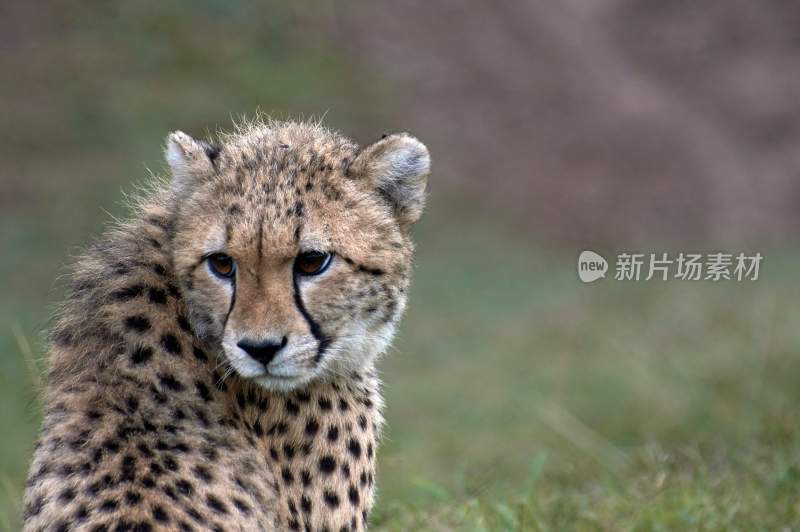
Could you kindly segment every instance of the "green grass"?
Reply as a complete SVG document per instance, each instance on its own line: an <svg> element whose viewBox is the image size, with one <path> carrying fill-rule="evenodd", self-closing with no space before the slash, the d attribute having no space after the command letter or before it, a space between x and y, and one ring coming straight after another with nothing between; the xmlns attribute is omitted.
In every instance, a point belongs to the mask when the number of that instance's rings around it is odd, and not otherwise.
<svg viewBox="0 0 800 532"><path fill-rule="evenodd" d="M800 368L796 356L800 342L796 285L797 257L787 251L768 254L760 281L747 283L626 283L607 280L584 286L575 278L573 258L533 249L495 229L436 213L436 207L418 229L419 255L410 308L394 350L383 360L388 426L379 457L379 502L374 514L375 529L387 530L771 530L800 524L800 424L795 410L800 396ZM35 380L24 355L25 346L9 327L2 332L1 417L6 436L0 443L2 470L0 489L0 530L11 530L37 423ZM45 305L34 308L6 298L1 308L5 324L19 324L27 340L45 319Z"/></svg>
<svg viewBox="0 0 800 532"><path fill-rule="evenodd" d="M748 283L626 283L607 280L584 286L575 277L573 257L550 256L480 227L435 217L420 228L419 264L410 310L394 354L384 361L389 425L381 454L380 497L374 523L381 529L550 530L767 530L800 525L800 427L796 410L800 393L799 333L796 283L797 257L787 252L770 254L760 281Z"/></svg>

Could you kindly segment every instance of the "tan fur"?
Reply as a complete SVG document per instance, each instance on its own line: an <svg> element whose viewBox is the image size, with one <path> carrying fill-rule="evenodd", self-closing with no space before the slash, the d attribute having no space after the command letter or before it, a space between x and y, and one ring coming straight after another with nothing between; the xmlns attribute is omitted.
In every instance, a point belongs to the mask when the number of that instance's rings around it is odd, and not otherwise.
<svg viewBox="0 0 800 532"><path fill-rule="evenodd" d="M25 530L359 530L365 528L374 497L375 453L381 425L381 400L374 362L389 342L405 304L413 249L407 230L421 212L429 163L426 148L409 135L393 135L361 151L354 143L313 123L252 122L220 136L218 145L204 143L179 132L169 135L166 155L174 178L143 197L132 220L108 232L77 264L71 290L52 334L45 418L29 476L23 519ZM294 271L295 257L309 249L334 253L330 268L318 276L305 278ZM286 343L271 362L261 364L236 345L244 338L261 340L286 337ZM236 275L229 281L212 274L206 256L222 251L236 260Z"/></svg>

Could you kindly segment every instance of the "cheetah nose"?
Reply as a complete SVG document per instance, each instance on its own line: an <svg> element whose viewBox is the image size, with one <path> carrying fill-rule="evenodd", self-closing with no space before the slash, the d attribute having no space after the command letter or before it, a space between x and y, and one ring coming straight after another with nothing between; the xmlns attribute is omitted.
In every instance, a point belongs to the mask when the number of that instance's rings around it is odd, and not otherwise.
<svg viewBox="0 0 800 532"><path fill-rule="evenodd" d="M237 346L249 354L255 360L266 366L282 348L286 346L288 341L286 335L279 341L273 338L258 342L247 339L243 339L237 343Z"/></svg>

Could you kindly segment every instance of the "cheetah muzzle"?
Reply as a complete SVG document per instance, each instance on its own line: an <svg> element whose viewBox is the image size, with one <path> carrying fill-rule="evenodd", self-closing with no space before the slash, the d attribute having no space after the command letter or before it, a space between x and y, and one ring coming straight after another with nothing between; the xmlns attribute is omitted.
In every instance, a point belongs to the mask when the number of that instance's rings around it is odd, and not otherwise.
<svg viewBox="0 0 800 532"><path fill-rule="evenodd" d="M405 307L413 250L408 231L422 213L430 162L426 147L408 134L389 135L365 148L316 124L254 121L207 143L177 131L168 136L166 154L172 180L156 183L138 201L131 219L113 228L77 261L68 295L52 330L44 418L25 493L23 530L357 530L366 528L374 496L375 450L382 423L380 390L374 362L389 344Z"/></svg>

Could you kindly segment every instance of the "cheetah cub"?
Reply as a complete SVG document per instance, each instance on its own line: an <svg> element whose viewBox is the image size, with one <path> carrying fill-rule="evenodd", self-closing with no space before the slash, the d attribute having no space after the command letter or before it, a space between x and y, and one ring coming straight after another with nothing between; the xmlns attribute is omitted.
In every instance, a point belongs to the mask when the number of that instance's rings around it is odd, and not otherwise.
<svg viewBox="0 0 800 532"><path fill-rule="evenodd" d="M259 122L241 126L210 144L176 131L167 138L166 156L172 175L169 183L158 184L140 200L134 216L95 243L76 264L69 295L53 328L44 420L29 475L23 513L25 531L168 531L359 530L366 528L374 496L376 446L381 426L381 399L374 361L387 347L405 305L412 257L409 227L421 216L430 161L426 146L407 134L393 134L361 149L351 141L316 124Z"/></svg>

